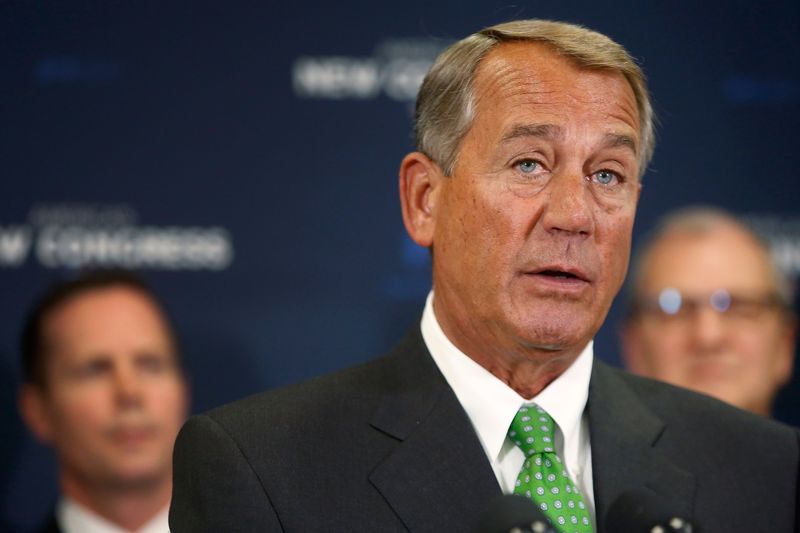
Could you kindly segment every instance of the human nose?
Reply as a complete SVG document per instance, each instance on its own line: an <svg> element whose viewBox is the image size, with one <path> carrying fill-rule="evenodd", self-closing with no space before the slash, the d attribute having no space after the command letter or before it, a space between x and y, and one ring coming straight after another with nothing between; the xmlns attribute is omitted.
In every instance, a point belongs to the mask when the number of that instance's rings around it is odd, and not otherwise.
<svg viewBox="0 0 800 533"><path fill-rule="evenodd" d="M115 376L115 389L117 401L120 406L128 408L140 405L142 401L142 393L140 379L136 374L133 369L125 368L121 368L116 371Z"/></svg>
<svg viewBox="0 0 800 533"><path fill-rule="evenodd" d="M547 231L556 234L562 234L586 236L592 232L592 215L589 194L580 172L573 171L556 176L549 184L549 193L543 215L542 221Z"/></svg>
<svg viewBox="0 0 800 533"><path fill-rule="evenodd" d="M693 325L693 336L696 344L702 349L709 350L717 348L723 341L725 334L725 328L724 319L720 313L713 309L705 306L698 309L694 318Z"/></svg>

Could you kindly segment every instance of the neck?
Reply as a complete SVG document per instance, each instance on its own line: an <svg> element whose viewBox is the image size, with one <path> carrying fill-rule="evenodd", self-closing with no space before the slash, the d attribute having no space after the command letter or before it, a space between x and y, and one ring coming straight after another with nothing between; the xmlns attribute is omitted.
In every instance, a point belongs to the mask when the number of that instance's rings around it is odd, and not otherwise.
<svg viewBox="0 0 800 533"><path fill-rule="evenodd" d="M164 480L153 481L132 486L87 483L73 475L62 470L60 478L61 492L67 497L105 519L122 528L129 531L136 531L161 512L169 505L171 494L171 477L167 475Z"/></svg>
<svg viewBox="0 0 800 533"><path fill-rule="evenodd" d="M568 369L571 364L575 361L580 353L574 354L553 351L545 353L549 360L542 361L528 357L521 358L512 356L504 358L494 357L478 358L469 356L506 384L524 398L529 399L533 398Z"/></svg>
<svg viewBox="0 0 800 533"><path fill-rule="evenodd" d="M772 403L769 399L765 401L756 401L749 405L742 405L741 407L745 409L753 412L767 418L772 418L773 414L773 408Z"/></svg>
<svg viewBox="0 0 800 533"><path fill-rule="evenodd" d="M462 352L479 364L527 400L533 398L570 367L579 356L585 347L563 347L539 346L519 340L510 345L507 341L508 335L497 334L479 323L472 323L468 317L461 317L465 320L450 320L446 317L438 315L434 306L434 315L446 337ZM473 335L478 330L482 335Z"/></svg>

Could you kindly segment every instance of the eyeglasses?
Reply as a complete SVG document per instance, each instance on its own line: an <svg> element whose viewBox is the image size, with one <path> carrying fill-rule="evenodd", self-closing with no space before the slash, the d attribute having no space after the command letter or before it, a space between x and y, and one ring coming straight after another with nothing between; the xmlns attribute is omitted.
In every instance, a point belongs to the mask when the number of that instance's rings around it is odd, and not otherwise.
<svg viewBox="0 0 800 533"><path fill-rule="evenodd" d="M722 316L732 319L751 320L759 318L767 311L778 309L785 309L786 305L776 294L741 294L731 293L723 289L719 289L709 294L701 295L687 295L674 288L665 288L655 296L646 296L637 300L633 307L633 313L654 316L667 320L686 320L695 318L701 308L708 307Z"/></svg>

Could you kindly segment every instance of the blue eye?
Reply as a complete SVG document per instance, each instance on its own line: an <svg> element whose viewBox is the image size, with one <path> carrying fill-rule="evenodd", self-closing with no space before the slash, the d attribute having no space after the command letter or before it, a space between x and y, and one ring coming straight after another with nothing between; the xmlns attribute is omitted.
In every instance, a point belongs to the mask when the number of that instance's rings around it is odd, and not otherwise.
<svg viewBox="0 0 800 533"><path fill-rule="evenodd" d="M619 181L618 175L614 172L606 170L602 170L595 173L595 177L597 182L603 185L608 185L612 184L615 180Z"/></svg>
<svg viewBox="0 0 800 533"><path fill-rule="evenodd" d="M540 164L534 160L527 159L519 162L518 165L519 169L524 173L532 173L540 168Z"/></svg>

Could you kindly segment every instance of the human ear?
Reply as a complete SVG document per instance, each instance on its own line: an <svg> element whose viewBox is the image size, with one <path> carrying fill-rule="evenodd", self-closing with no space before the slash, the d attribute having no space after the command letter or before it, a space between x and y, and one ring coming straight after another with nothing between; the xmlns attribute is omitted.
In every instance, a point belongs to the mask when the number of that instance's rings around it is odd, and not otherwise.
<svg viewBox="0 0 800 533"><path fill-rule="evenodd" d="M32 433L41 441L49 444L52 440L52 435L53 431L49 412L46 403L45 393L40 386L27 383L22 386L19 395L19 404L21 417Z"/></svg>
<svg viewBox="0 0 800 533"><path fill-rule="evenodd" d="M443 178L442 173L437 164L420 152L412 152L405 157L401 163L399 175L399 191L404 225L410 237L419 245L425 247L432 247L436 217L436 204L439 187Z"/></svg>

